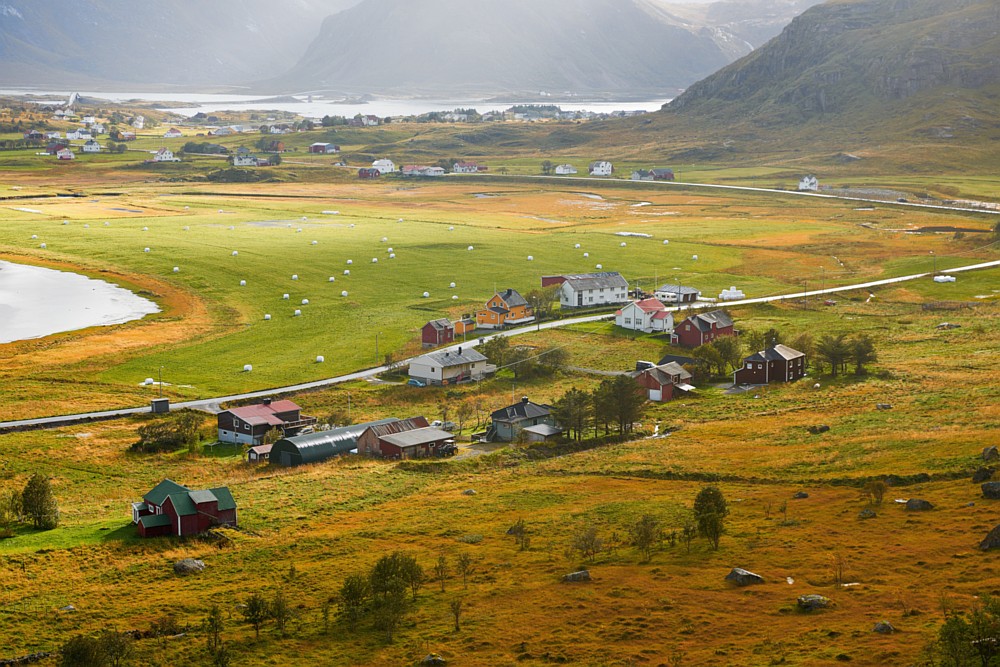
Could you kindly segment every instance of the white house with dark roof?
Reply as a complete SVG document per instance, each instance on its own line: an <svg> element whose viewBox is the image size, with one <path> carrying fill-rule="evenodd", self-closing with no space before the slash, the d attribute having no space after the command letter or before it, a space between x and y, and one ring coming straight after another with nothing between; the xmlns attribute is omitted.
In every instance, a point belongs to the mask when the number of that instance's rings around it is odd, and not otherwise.
<svg viewBox="0 0 1000 667"><path fill-rule="evenodd" d="M559 294L561 308L598 307L604 305L614 305L629 302L628 290L629 284L619 272L602 272L584 274L571 274L559 276L543 276L542 281L542 287L559 285Z"/></svg>
<svg viewBox="0 0 1000 667"><path fill-rule="evenodd" d="M819 186L817 177L813 175L805 175L800 181L798 187L798 191L810 191L814 192L819 190Z"/></svg>
<svg viewBox="0 0 1000 667"><path fill-rule="evenodd" d="M376 170L382 175L389 174L396 171L396 166L390 159L380 159L373 161L371 168Z"/></svg>
<svg viewBox="0 0 1000 667"><path fill-rule="evenodd" d="M500 441L510 442L517 440L524 429L543 424L551 426L557 426L551 412L551 406L544 404L537 404L532 402L525 396L519 402L491 413L491 424L487 431L486 440L491 442Z"/></svg>
<svg viewBox="0 0 1000 667"><path fill-rule="evenodd" d="M82 148L83 152L88 153L99 153L101 150L101 145L95 139L91 139L84 144Z"/></svg>
<svg viewBox="0 0 1000 667"><path fill-rule="evenodd" d="M578 173L577 169L571 164L563 164L555 167L554 172L557 175L572 175Z"/></svg>
<svg viewBox="0 0 1000 667"><path fill-rule="evenodd" d="M613 166L610 161L601 160L590 163L589 168L589 172L591 176L611 176L613 172Z"/></svg>
<svg viewBox="0 0 1000 667"><path fill-rule="evenodd" d="M471 347L460 347L453 349L431 353L415 358L410 362L409 371L409 377L423 382L427 384L442 385L481 379L487 375L496 371L496 366L487 363L487 357Z"/></svg>

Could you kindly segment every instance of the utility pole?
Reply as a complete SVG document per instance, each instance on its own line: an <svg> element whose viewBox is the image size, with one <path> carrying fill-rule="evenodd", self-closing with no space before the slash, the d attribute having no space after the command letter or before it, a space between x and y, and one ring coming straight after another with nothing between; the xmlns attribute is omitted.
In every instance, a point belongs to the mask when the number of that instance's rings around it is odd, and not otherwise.
<svg viewBox="0 0 1000 667"><path fill-rule="evenodd" d="M382 332L376 332L375 337L375 365L378 366L380 357L379 356L379 337Z"/></svg>
<svg viewBox="0 0 1000 667"><path fill-rule="evenodd" d="M159 369L158 380L159 397L162 398L162 374L163 366L160 366Z"/></svg>
<svg viewBox="0 0 1000 667"><path fill-rule="evenodd" d="M930 251L930 255L932 256L933 262L933 275L937 276L936 263L936 255L934 251Z"/></svg>

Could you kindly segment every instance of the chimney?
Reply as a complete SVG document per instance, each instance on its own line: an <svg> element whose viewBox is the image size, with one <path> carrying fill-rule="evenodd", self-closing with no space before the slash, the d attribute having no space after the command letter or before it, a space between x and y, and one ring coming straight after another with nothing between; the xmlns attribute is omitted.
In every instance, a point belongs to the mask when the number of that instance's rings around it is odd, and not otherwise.
<svg viewBox="0 0 1000 667"><path fill-rule="evenodd" d="M526 396L522 396L521 402L523 403L521 404L528 404L529 402L529 398Z"/></svg>
<svg viewBox="0 0 1000 667"><path fill-rule="evenodd" d="M264 398L263 400L263 404L266 405L270 405L272 401L272 399L270 398Z"/></svg>

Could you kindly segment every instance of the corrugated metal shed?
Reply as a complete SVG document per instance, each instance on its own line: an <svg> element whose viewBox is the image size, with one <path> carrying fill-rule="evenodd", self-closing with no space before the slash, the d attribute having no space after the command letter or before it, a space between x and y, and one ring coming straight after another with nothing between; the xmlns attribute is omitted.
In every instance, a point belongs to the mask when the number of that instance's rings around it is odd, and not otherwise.
<svg viewBox="0 0 1000 667"><path fill-rule="evenodd" d="M368 427L399 421L395 417L382 420L347 426L331 430L284 438L276 442L271 450L270 461L271 465L281 465L289 467L322 461L337 455L348 453L357 447L358 438Z"/></svg>

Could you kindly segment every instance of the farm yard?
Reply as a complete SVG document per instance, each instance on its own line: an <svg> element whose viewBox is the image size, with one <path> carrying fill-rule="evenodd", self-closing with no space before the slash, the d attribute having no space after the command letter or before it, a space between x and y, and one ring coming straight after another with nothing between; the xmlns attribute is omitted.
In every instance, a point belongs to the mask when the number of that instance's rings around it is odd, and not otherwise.
<svg viewBox="0 0 1000 667"><path fill-rule="evenodd" d="M945 620L1000 587L992 553L978 547L997 522L996 506L970 478L987 466L982 449L999 444L1000 268L959 274L955 284L924 279L836 296L727 307L743 336L775 330L786 337L869 334L878 351L866 374L832 376L814 363L802 381L733 392L723 376L701 381L691 395L649 406L626 442L471 443L491 412L525 398L553 405L572 390L593 391L610 375L681 350L659 337L597 321L517 336L521 348L565 350L564 369L522 378L505 368L493 379L441 387L408 386L403 371L294 396L304 414L356 423L391 417L460 420L456 458L394 461L345 456L296 468L247 463L239 447L216 443L215 418L192 412L198 436L190 447L164 454L135 451L138 430L164 419L155 415L0 435L0 492L20 489L35 472L50 480L60 524L50 531L0 522L0 659L59 650L70 636L130 632L144 665L212 664L205 620L218 605L228 657L233 665L417 664L431 653L461 665L919 664ZM120 285L158 304L161 312L137 321L0 345L0 420L145 405L161 393L174 402L270 388L329 377L422 353L420 331L427 321L472 313L497 291L538 289L542 275L616 270L645 292L667 283L695 286L710 298L732 286L754 297L826 288L995 260L994 216L782 195L610 181L537 179L537 146L502 155L512 177L361 180L326 157L292 152L258 184L208 183L201 175L224 164L219 157L185 156L183 163L135 166L136 152L82 156L70 165L16 151L0 156L0 259L76 272ZM229 487L239 509L239 529L220 528L200 537L140 539L129 506L166 477L193 489ZM396 551L416 560L426 576L387 635L385 619L370 613L355 620L344 598L344 582ZM391 127L343 133L344 153L371 158L411 142L415 161L451 131ZM680 165L686 177L749 185L787 181L799 166ZM710 484L724 493L729 511L717 550L692 527L696 495ZM244 613L255 591L288 604L282 627L270 620L257 632ZM942 187L972 196L995 196L996 177L941 178ZM930 189L931 176L888 174L872 181ZM757 572L764 583L739 588L724 579L734 566ZM145 135L132 145L139 153L185 142ZM828 609L804 611L796 598L813 593L832 599ZM181 578L172 567L186 557L204 561L204 571ZM645 548L636 533L642 523L655 527ZM927 500L934 509L909 512L908 499ZM585 569L591 581L564 581L565 575ZM312 131L298 143L335 138ZM897 632L872 632L884 620Z"/></svg>

